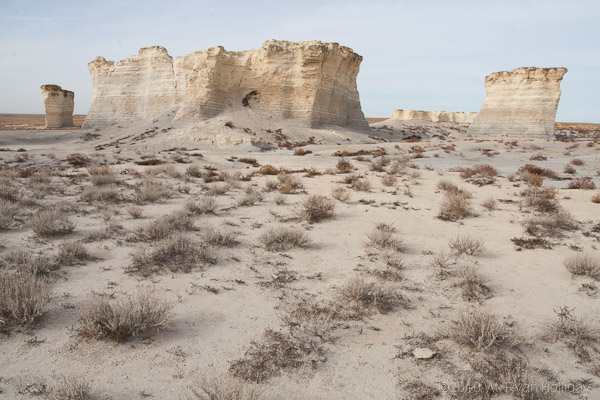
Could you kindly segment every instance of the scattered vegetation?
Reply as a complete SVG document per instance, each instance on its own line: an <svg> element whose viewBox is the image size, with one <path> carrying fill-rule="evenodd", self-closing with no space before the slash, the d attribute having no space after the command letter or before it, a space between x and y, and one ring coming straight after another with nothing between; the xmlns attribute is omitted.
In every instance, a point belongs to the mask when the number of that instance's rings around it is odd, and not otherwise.
<svg viewBox="0 0 600 400"><path fill-rule="evenodd" d="M491 166L486 164L476 165L472 167L464 169L460 172L460 176L467 181L476 185L481 186L491 184L495 182L496 177L498 174L497 170Z"/></svg>
<svg viewBox="0 0 600 400"><path fill-rule="evenodd" d="M261 392L255 388L243 382L225 375L221 376L210 376L204 375L199 378L190 389L192 394L192 399L203 400L258 400L261 396Z"/></svg>
<svg viewBox="0 0 600 400"><path fill-rule="evenodd" d="M591 360L590 351L594 350L600 339L600 332L591 326L582 319L575 316L573 313L575 309L564 306L555 311L558 320L548 326L547 332L544 337L545 340L553 342L560 341L566 343L569 348L573 350L574 354L581 359L588 361Z"/></svg>
<svg viewBox="0 0 600 400"><path fill-rule="evenodd" d="M402 239L395 234L395 228L390 224L380 223L376 225L374 230L367 235L368 239L366 245L381 250L385 250L387 249L395 251L402 249L403 245Z"/></svg>
<svg viewBox="0 0 600 400"><path fill-rule="evenodd" d="M370 282L360 278L354 278L341 287L339 293L341 301L345 304L349 304L353 308L360 314L363 314L370 309L375 308L379 312L384 314L392 310L397 306L403 303L403 298L396 291L377 282Z"/></svg>
<svg viewBox="0 0 600 400"><path fill-rule="evenodd" d="M581 177L583 178L577 178L569 182L568 189L577 189L592 190L596 187L594 182L591 178L585 177Z"/></svg>
<svg viewBox="0 0 600 400"><path fill-rule="evenodd" d="M192 214L198 215L202 215L210 213L214 215L217 205L215 199L211 196L201 196L198 200L194 201L192 200L187 202L185 207L188 212Z"/></svg>
<svg viewBox="0 0 600 400"><path fill-rule="evenodd" d="M458 192L445 192L444 198L442 202L440 211L438 218L448 221L456 221L474 215L474 212L472 208L470 199L465 194Z"/></svg>
<svg viewBox="0 0 600 400"><path fill-rule="evenodd" d="M462 296L468 301L481 301L492 297L492 291L488 285L490 281L482 275L474 266L463 266L457 270L457 276L459 280L456 284L456 286L462 289Z"/></svg>
<svg viewBox="0 0 600 400"><path fill-rule="evenodd" d="M353 170L353 166L351 162L349 160L344 157L343 157L338 160L338 161L336 165L336 170L337 168L338 173L348 173L352 171Z"/></svg>
<svg viewBox="0 0 600 400"><path fill-rule="evenodd" d="M524 224L526 232L535 237L543 237L547 236L554 237L560 237L564 236L565 232L577 229L577 223L569 213L565 211L561 211L547 215L535 216L524 221Z"/></svg>
<svg viewBox="0 0 600 400"><path fill-rule="evenodd" d="M331 195L333 198L343 203L346 203L351 197L351 192L345 188L341 186L337 186L333 188L332 187Z"/></svg>
<svg viewBox="0 0 600 400"><path fill-rule="evenodd" d="M458 236L450 240L449 245L450 249L457 255L467 254L475 256L480 255L485 252L485 248L483 240L479 238L474 237L466 235L458 235Z"/></svg>

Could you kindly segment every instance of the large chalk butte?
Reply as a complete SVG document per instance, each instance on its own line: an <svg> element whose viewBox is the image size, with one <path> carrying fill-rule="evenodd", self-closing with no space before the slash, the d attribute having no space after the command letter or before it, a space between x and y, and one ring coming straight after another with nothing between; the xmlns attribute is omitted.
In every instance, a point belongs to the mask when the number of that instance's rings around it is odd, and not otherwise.
<svg viewBox="0 0 600 400"><path fill-rule="evenodd" d="M266 116L292 122L313 128L334 125L363 129L368 126L361 109L356 80L362 57L351 50L336 43L322 43L318 41L292 42L271 40L264 43L260 49L229 53L222 47L215 47L173 59L163 47L156 46L141 49L138 54L116 63L100 57L88 64L93 83L93 101L82 128L94 128L131 121L149 120L169 111L176 112L174 124L185 125L214 117L223 112L248 107Z"/></svg>
<svg viewBox="0 0 600 400"><path fill-rule="evenodd" d="M41 85L43 103L45 112L46 122L46 128L54 128L73 127L74 92L62 89L59 85Z"/></svg>
<svg viewBox="0 0 600 400"><path fill-rule="evenodd" d="M553 136L555 117L561 93L560 83L567 69L562 67L556 68L546 68L524 67L508 71L504 71L493 73L485 78L485 85L487 96L478 114L469 128L468 133L473 135L502 134L521 136Z"/></svg>

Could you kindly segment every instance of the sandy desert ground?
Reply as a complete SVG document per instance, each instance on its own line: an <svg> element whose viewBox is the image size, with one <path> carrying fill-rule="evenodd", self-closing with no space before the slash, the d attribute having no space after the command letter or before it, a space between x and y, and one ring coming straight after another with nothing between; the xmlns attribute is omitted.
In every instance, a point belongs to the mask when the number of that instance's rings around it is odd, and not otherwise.
<svg viewBox="0 0 600 400"><path fill-rule="evenodd" d="M199 145L140 151L151 137L132 143L76 131L0 131L0 242L0 398L95 399L473 399L600 399L600 331L598 281L600 277L600 140L597 129L562 130L561 140L467 136L465 126L455 124L423 125L380 122L371 124L370 143L316 144L296 143L266 151L246 146L219 148Z"/></svg>

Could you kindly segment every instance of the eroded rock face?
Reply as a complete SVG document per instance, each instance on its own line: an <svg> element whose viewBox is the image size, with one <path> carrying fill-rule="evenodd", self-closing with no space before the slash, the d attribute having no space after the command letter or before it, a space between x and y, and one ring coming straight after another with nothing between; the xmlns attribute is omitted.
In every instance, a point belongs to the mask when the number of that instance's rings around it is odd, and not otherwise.
<svg viewBox="0 0 600 400"><path fill-rule="evenodd" d="M491 74L485 78L485 85L487 96L479 113L469 128L468 133L473 135L504 134L522 136L551 136L554 132L554 125L556 112L561 93L560 83L567 69L562 67L556 68L546 68L525 67L507 71L503 71Z"/></svg>
<svg viewBox="0 0 600 400"><path fill-rule="evenodd" d="M93 100L83 128L92 128L125 121L151 119L171 110L176 112L174 123L187 124L217 116L225 111L247 107L274 118L293 120L302 126L317 127L333 125L361 128L369 127L361 110L356 80L362 58L350 49L334 43L323 43L316 41L294 43L272 40L264 43L260 49L230 53L222 47L215 47L172 59L164 48L158 46L141 49L138 54L116 63L100 57L88 64L93 83Z"/></svg>
<svg viewBox="0 0 600 400"><path fill-rule="evenodd" d="M46 123L46 128L54 128L73 127L74 92L62 89L59 85L41 85L43 105L44 104Z"/></svg>
<svg viewBox="0 0 600 400"><path fill-rule="evenodd" d="M467 114L463 112L433 111L411 110L396 109L393 113L390 119L406 121L433 122L443 122L466 123L472 123L477 113L473 112Z"/></svg>

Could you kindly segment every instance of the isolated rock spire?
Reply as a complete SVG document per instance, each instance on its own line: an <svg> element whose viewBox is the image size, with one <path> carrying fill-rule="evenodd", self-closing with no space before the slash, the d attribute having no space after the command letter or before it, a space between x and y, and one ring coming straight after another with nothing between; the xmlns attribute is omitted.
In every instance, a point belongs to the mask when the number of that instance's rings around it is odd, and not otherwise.
<svg viewBox="0 0 600 400"><path fill-rule="evenodd" d="M555 68L546 68L524 67L508 71L495 72L485 78L485 85L487 96L478 114L469 128L468 133L473 135L504 134L522 136L553 136L556 111L561 94L560 83L567 69L563 67Z"/></svg>
<svg viewBox="0 0 600 400"><path fill-rule="evenodd" d="M61 86L50 84L41 86L43 103L45 112L46 122L46 128L54 128L73 127L74 92L62 89Z"/></svg>
<svg viewBox="0 0 600 400"><path fill-rule="evenodd" d="M314 128L330 125L364 128L369 127L361 110L356 80L362 58L350 49L334 43L322 43L318 41L292 42L271 40L264 43L260 49L229 53L222 47L214 47L173 59L163 47L156 46L141 49L138 54L116 63L99 57L88 64L93 83L93 100L83 128L92 128L130 121L149 120L170 111L176 112L173 123L183 125L214 117L226 111L247 107L260 114L277 119L290 120L300 125Z"/></svg>

